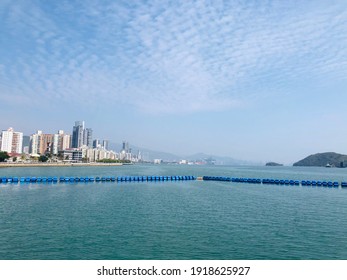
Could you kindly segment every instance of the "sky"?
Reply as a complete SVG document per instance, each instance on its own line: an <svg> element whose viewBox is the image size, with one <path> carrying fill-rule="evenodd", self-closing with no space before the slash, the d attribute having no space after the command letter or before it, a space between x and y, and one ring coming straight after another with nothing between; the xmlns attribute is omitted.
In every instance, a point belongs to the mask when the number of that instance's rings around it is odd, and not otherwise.
<svg viewBox="0 0 347 280"><path fill-rule="evenodd" d="M201 152L251 161L274 161L288 165L311 154L330 151L347 154L347 1L300 0L286 1L255 0L243 1L189 1L154 1L96 1L90 0L72 1L1 0L0 6L0 130L6 130L9 126L28 135L42 129L44 133L55 133L61 128L70 134L75 121L82 120L93 129L93 137L120 143L125 140L134 145L149 149L174 153L182 156Z"/></svg>

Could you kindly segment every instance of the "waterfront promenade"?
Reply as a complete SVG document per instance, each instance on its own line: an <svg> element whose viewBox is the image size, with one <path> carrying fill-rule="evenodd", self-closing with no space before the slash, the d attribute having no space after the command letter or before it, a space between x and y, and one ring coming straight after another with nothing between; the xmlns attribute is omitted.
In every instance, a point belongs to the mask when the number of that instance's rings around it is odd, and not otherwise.
<svg viewBox="0 0 347 280"><path fill-rule="evenodd" d="M69 163L65 162L67 163L0 163L0 168L13 167L59 167L78 166L120 166L124 164L122 163Z"/></svg>

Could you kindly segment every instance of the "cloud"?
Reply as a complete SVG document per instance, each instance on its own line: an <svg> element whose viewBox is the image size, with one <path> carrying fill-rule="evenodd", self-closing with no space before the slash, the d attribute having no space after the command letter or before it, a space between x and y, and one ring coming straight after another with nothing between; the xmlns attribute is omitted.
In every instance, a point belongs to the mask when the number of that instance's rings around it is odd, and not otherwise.
<svg viewBox="0 0 347 280"><path fill-rule="evenodd" d="M24 96L48 102L80 102L90 107L96 102L109 106L130 106L146 112L175 114L185 112L227 110L255 98L267 98L264 92L291 92L287 85L304 82L307 77L316 80L323 79L327 74L332 79L343 79L347 69L347 38L347 8L342 4L325 6L297 2L290 4L280 1L235 3L225 3L221 1L157 1L132 3L111 1L102 5L96 1L74 2L64 1L60 4L30 4L9 2L0 8L5 15L1 22L6 31L1 35L1 40L8 40L7 45L12 48L1 50L3 57L0 83L8 85L13 81L12 85L6 87L7 95L16 94L17 98Z"/></svg>

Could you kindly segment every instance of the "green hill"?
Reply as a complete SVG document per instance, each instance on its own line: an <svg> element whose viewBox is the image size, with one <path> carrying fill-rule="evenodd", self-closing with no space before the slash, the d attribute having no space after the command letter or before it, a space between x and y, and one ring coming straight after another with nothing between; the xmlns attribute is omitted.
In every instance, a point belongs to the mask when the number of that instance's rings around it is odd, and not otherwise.
<svg viewBox="0 0 347 280"><path fill-rule="evenodd" d="M325 166L328 164L332 166L339 167L346 167L347 165L347 155L340 154L332 152L328 152L324 153L319 153L311 155L293 164L293 166Z"/></svg>

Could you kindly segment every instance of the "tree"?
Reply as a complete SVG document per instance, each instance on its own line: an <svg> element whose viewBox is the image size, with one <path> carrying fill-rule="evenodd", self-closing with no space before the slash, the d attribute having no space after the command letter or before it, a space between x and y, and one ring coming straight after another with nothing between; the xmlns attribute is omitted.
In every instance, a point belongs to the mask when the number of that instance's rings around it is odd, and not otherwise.
<svg viewBox="0 0 347 280"><path fill-rule="evenodd" d="M60 151L59 151L57 156L59 160L63 160L64 158L63 153Z"/></svg>
<svg viewBox="0 0 347 280"><path fill-rule="evenodd" d="M4 162L5 161L9 158L10 158L10 157L6 151L0 151L0 162Z"/></svg>
<svg viewBox="0 0 347 280"><path fill-rule="evenodd" d="M38 161L43 162L47 162L48 161L48 157L44 155L41 155L38 159Z"/></svg>

